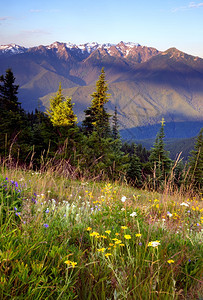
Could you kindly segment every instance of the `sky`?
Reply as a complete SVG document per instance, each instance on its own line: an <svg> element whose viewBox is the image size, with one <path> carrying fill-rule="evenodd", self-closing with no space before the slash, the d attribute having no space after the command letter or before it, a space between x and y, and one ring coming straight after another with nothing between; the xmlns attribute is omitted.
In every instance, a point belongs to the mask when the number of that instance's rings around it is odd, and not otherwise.
<svg viewBox="0 0 203 300"><path fill-rule="evenodd" d="M203 57L203 0L194 2L181 0L117 0L63 0L59 1L53 0L11 0L7 1L2 1L0 13L0 45L4 45L14 43L21 46L30 47L42 45L49 45L56 41L63 42L69 42L77 44L81 44L89 42L108 43L118 44L121 41L138 43L144 46L153 47L161 51L165 51L169 48L174 47L182 51L195 56Z"/></svg>

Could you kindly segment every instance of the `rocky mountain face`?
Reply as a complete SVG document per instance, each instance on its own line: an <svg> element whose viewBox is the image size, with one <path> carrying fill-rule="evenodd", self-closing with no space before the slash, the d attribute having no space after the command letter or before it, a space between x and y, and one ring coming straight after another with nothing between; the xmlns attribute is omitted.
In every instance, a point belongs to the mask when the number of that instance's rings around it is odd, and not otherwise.
<svg viewBox="0 0 203 300"><path fill-rule="evenodd" d="M71 97L75 104L74 109L80 121L84 118L84 110L91 104L91 96L102 67L104 67L111 97L108 106L108 110L112 115L116 104L121 128L131 136L137 138L137 127L144 128L149 125L158 124L163 116L168 124L180 124L180 128L184 128L183 124L190 122L197 122L199 129L203 124L203 59L186 54L174 48L161 52L154 48L142 46L138 44L121 42L117 44L107 44L89 43L78 45L70 43L62 43L56 42L50 45L26 48L12 44L0 47L0 74L4 74L7 68L11 67L16 78L16 83L20 85L19 94L19 100L24 108L30 111L38 107L44 110L49 104L49 99L58 90L59 82L61 82L64 95Z"/></svg>

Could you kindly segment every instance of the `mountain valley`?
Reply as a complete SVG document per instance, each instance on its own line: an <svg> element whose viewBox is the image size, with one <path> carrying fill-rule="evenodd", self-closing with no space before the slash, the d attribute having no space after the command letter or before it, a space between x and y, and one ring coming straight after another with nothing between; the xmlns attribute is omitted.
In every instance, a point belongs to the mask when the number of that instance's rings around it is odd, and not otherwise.
<svg viewBox="0 0 203 300"><path fill-rule="evenodd" d="M82 45L56 42L48 46L42 46L27 48L15 45L0 46L0 74L4 74L6 69L11 68L16 78L16 82L19 86L19 100L25 110L31 111L37 108L44 110L48 107L50 98L54 96L58 89L59 82L61 82L64 96L71 97L74 104L74 110L78 117L79 122L84 118L84 111L91 103L91 95L95 89L95 83L99 76L102 67L104 67L109 88L110 97L107 107L110 114L114 113L115 106L117 107L120 126L124 137L129 133L137 140L141 136L134 134L141 129L152 125L156 126L164 116L168 128L173 128L175 124L181 131L177 134L176 130L167 136L171 138L182 137L186 138L196 135L196 133L203 125L203 59L189 55L173 48L163 52L151 47L142 46L138 44L121 42L116 45L110 44L87 43ZM184 130L189 127L183 125L191 122L193 130Z"/></svg>

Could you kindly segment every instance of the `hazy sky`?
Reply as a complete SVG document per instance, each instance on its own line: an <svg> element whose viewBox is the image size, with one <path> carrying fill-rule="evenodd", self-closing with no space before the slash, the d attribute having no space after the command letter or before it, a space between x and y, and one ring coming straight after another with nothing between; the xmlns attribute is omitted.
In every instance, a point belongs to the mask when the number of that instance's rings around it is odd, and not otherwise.
<svg viewBox="0 0 203 300"><path fill-rule="evenodd" d="M121 41L139 43L142 45L154 47L160 50L165 50L171 47L175 47L180 50L190 54L199 56L203 58L203 1L165 0L121 0L64 0L58 1L54 0L37 0L33 1L25 0L11 0L7 1L2 1L0 13L0 45L15 43L26 47L42 45L48 45L56 41L63 42L70 42L78 44L87 42L110 43L117 43Z"/></svg>

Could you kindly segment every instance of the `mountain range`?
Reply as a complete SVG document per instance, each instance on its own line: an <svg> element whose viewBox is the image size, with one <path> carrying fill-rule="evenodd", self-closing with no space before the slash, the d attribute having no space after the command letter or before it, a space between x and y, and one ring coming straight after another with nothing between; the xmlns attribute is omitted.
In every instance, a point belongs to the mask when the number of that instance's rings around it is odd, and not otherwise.
<svg viewBox="0 0 203 300"><path fill-rule="evenodd" d="M50 45L27 48L13 44L0 46L0 74L4 74L7 68L11 68L16 78L16 82L19 86L19 100L25 110L31 111L37 108L44 110L49 106L49 100L57 91L61 81L64 95L70 97L75 104L73 108L80 122L84 117L84 111L91 103L91 95L95 89L95 84L98 79L102 66L104 68L109 89L110 98L107 106L109 114L113 114L116 105L121 129L123 137L138 139L143 138L144 133L151 133L150 137L154 137L155 132L148 128L156 128L156 124L160 124L160 120L164 117L170 133L168 137L174 138L178 137L187 138L196 135L203 125L203 59L186 54L174 48L163 51L133 43L104 44L90 43L78 45L70 43L56 42Z"/></svg>

